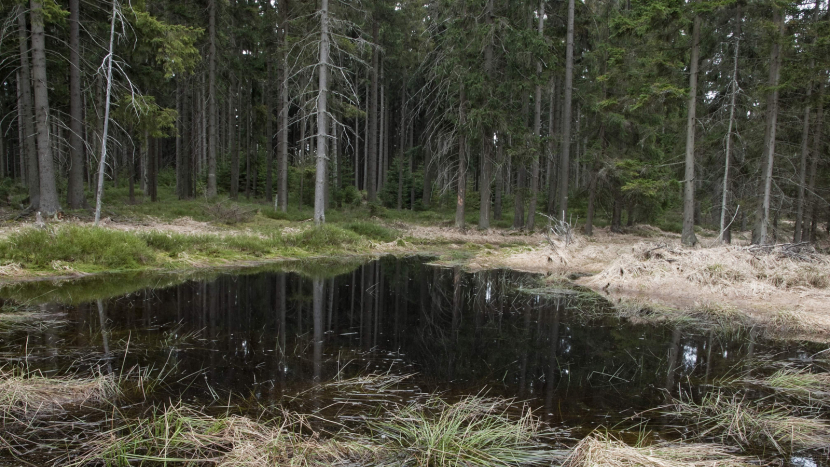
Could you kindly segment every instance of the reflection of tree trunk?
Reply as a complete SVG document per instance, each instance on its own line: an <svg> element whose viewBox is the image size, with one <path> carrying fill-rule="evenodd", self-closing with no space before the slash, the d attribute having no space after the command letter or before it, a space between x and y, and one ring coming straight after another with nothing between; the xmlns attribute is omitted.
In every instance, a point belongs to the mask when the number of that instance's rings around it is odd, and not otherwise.
<svg viewBox="0 0 830 467"><path fill-rule="evenodd" d="M461 315L462 297L463 291L461 285L461 267L456 265L453 269L453 291L452 312L451 331L449 341L448 379L453 380L455 376L457 340Z"/></svg>
<svg viewBox="0 0 830 467"><path fill-rule="evenodd" d="M371 347L371 334L372 312L373 297L372 296L372 289L374 285L374 264L371 263L363 267L365 274L365 280L363 284L362 312L361 315L361 341L364 349Z"/></svg>
<svg viewBox="0 0 830 467"><path fill-rule="evenodd" d="M714 332L710 330L707 343L707 348L706 367L705 374L704 385L708 385L710 372L712 365L712 349L714 345Z"/></svg>
<svg viewBox="0 0 830 467"><path fill-rule="evenodd" d="M553 318L553 322L550 331L550 350L548 371L546 377L545 414L551 415L553 408L553 400L559 374L559 366L557 357L559 344L560 311L561 309L561 299L557 297Z"/></svg>
<svg viewBox="0 0 830 467"><path fill-rule="evenodd" d="M373 330L372 347L378 347L379 326L381 307L381 299L383 288L383 276L381 273L381 264L380 260L375 262L376 271L375 275L377 283L374 286L375 291L374 296L374 313Z"/></svg>
<svg viewBox="0 0 830 467"><path fill-rule="evenodd" d="M665 386L668 393L667 397L669 398L674 386L676 377L676 371L678 367L678 360L680 356L681 336L681 332L679 328L675 328L673 331L672 338L667 357L667 370Z"/></svg>
<svg viewBox="0 0 830 467"><path fill-rule="evenodd" d="M522 348L521 362L519 380L519 397L521 398L526 395L527 387L527 380L529 353L529 337L531 321L530 307L525 307L523 310L524 323L523 324L522 340L521 344Z"/></svg>
<svg viewBox="0 0 830 467"><path fill-rule="evenodd" d="M313 281L313 354L314 382L318 382L321 380L322 368L323 336L324 329L323 326L323 312L325 292L325 288L323 279L315 278Z"/></svg>
<svg viewBox="0 0 830 467"><path fill-rule="evenodd" d="M286 366L286 312L286 273L280 273L277 279L277 306L279 313L279 341L281 365L280 375L284 378Z"/></svg>
<svg viewBox="0 0 830 467"><path fill-rule="evenodd" d="M107 325L107 320L104 309L103 304L101 299L97 299L97 304L100 326L103 343L104 355L104 359L106 362L107 373L111 375L113 371L109 345L109 333Z"/></svg>

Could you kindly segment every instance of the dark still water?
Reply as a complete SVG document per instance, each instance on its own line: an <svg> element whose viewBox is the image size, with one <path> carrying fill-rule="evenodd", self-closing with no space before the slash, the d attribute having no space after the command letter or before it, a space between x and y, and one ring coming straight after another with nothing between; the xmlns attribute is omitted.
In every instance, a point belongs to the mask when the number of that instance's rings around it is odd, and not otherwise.
<svg viewBox="0 0 830 467"><path fill-rule="evenodd" d="M329 272L334 276L319 280L293 272L272 271L223 275L175 284L159 281L97 301L86 290L73 293L72 284L38 286L43 290L25 292L35 301L58 300L36 306L57 321L31 329L0 333L0 358L54 375L98 366L116 372L136 365L166 374L162 392L153 397L210 405L243 398L265 405L282 402L292 408L346 419L353 414L331 402L341 396L313 391L316 383L375 373L412 376L394 387L398 402L439 391L449 398L482 393L526 399L554 427L567 429L575 439L602 425L636 434L645 420L654 437L672 437L672 421L655 411L638 414L665 404L681 390L692 395L711 388L719 378L743 372L754 357L799 361L821 349L808 345L763 341L750 329L726 335L661 326L634 325L613 317L600 297L572 291L541 295L528 292L541 284L538 276L502 270L474 273L427 265L422 258L386 258L341 271L324 263L316 264L317 273ZM101 283L100 290L119 290L125 283ZM5 289L6 295L22 292Z"/></svg>

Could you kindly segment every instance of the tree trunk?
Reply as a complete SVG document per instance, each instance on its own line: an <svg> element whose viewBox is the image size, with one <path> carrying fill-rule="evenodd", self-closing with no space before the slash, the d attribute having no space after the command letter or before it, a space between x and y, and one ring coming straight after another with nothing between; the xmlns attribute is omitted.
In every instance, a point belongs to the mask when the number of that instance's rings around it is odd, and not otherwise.
<svg viewBox="0 0 830 467"><path fill-rule="evenodd" d="M249 78L245 96L246 112L246 124L245 141L246 145L245 162L246 173L245 176L245 198L250 200L252 185L252 120L254 108L253 103L253 80Z"/></svg>
<svg viewBox="0 0 830 467"><path fill-rule="evenodd" d="M317 138L316 171L314 214L315 225L319 227L325 222L325 196L327 159L326 148L328 135L327 112L328 78L329 46L329 23L328 0L321 0L320 12L321 34L319 53L319 79L317 105Z"/></svg>
<svg viewBox="0 0 830 467"><path fill-rule="evenodd" d="M562 128L562 138L559 169L559 209L556 215L565 219L568 207L568 186L570 162L569 164L571 136L571 125L573 82L574 28L574 0L568 0L568 18L566 52L566 62L563 105Z"/></svg>
<svg viewBox="0 0 830 467"><path fill-rule="evenodd" d="M151 202L157 202L158 200L157 192L158 184L158 172L159 146L160 140L153 138L152 139L148 133L147 141L148 149L147 153L148 175L148 179L147 181L149 194Z"/></svg>
<svg viewBox="0 0 830 467"><path fill-rule="evenodd" d="M549 116L547 134L549 139L546 154L546 176L545 185L547 188L547 204L546 211L548 215L553 215L555 211L555 202L556 198L554 169L555 171L555 140L554 135L555 127L556 79L552 75L550 85Z"/></svg>
<svg viewBox="0 0 830 467"><path fill-rule="evenodd" d="M287 52L283 51L283 55L280 61L280 98L279 125L280 129L279 148L279 159L278 192L277 196L278 200L278 205L282 212L287 212L288 202L288 139L289 135L288 126L289 115L288 84L288 75ZM287 33L286 28L283 24L281 34L281 46L285 48L286 35ZM287 1L284 0L281 4L283 7L283 12L287 7ZM283 22L287 20L287 13L282 13Z"/></svg>
<svg viewBox="0 0 830 467"><path fill-rule="evenodd" d="M177 133L175 137L175 155L176 177L176 192L177 196L181 196L181 186L183 182L182 177L182 159L183 149L182 136L184 132L183 119L182 117L183 113L182 92L181 79L177 77L175 96L177 117L175 123ZM229 84L229 103L230 101L230 86Z"/></svg>
<svg viewBox="0 0 830 467"><path fill-rule="evenodd" d="M805 199L805 190L807 166L809 158L809 137L811 106L811 99L813 84L812 79L810 79L807 86L806 101L804 112L804 116L801 149L801 155L799 167L799 176L796 219L794 229L794 237L793 242L798 243L802 241L802 237L804 221ZM819 20L819 16L820 1L816 0L814 10L815 21ZM810 77L815 68L814 58L810 60Z"/></svg>
<svg viewBox="0 0 830 467"><path fill-rule="evenodd" d="M239 180L240 176L239 171L239 154L242 143L241 135L242 129L242 120L243 116L242 112L238 112L239 116L236 141L232 142L231 148L230 187L230 197L237 200L239 191ZM238 108L242 109L243 102L241 92L241 85L237 82L238 104Z"/></svg>
<svg viewBox="0 0 830 467"><path fill-rule="evenodd" d="M683 223L681 241L683 245L692 246L698 243L694 230L695 184L695 145L696 111L700 33L701 22L700 17L696 15L693 23L690 71L690 88L687 107L687 128L685 158L684 197Z"/></svg>
<svg viewBox="0 0 830 467"><path fill-rule="evenodd" d="M369 202L377 202L377 196L376 189L378 150L378 96L379 48L379 25L377 19L373 19L372 73L371 96L369 103L370 122L368 136L368 171L365 178L365 189L366 187Z"/></svg>
<svg viewBox="0 0 830 467"><path fill-rule="evenodd" d="M403 206L404 169L405 143L407 131L406 118L406 80L404 77L403 84L401 91L401 117L399 127L399 144L398 173L397 210L401 210Z"/></svg>
<svg viewBox="0 0 830 467"><path fill-rule="evenodd" d="M489 126L485 126L482 139L482 150L480 160L480 206L478 226L479 230L487 230L490 226L491 189L492 183L492 173L494 150L493 130ZM489 86L494 86L493 69L493 22L494 0L487 0L485 15L486 28L490 38L485 46L484 56L485 56L484 70L487 77Z"/></svg>
<svg viewBox="0 0 830 467"><path fill-rule="evenodd" d="M268 202L273 201L273 167L274 163L273 152L273 110L271 92L271 84L273 80L272 63L269 55L267 66L267 72L268 78L264 84L266 119L266 136L265 140L266 152L266 178L265 197Z"/></svg>
<svg viewBox="0 0 830 467"><path fill-rule="evenodd" d="M531 152L533 158L531 178L530 199L526 227L526 231L532 232L535 226L535 219L539 189L540 169L541 160L543 152L541 141L541 119L542 97L542 85L537 83L535 89L534 128L533 149ZM544 0L540 0L538 18L538 32L540 37L544 40ZM542 69L542 62L537 60L537 79L541 77ZM572 43L571 45L571 61L572 59Z"/></svg>
<svg viewBox="0 0 830 467"><path fill-rule="evenodd" d="M30 0L30 7L32 54L32 72L34 91L34 99L37 134L38 160L40 195L39 209L45 216L54 216L60 209L51 147L48 90L48 85L46 71L45 40L42 4L37 0Z"/></svg>
<svg viewBox="0 0 830 467"><path fill-rule="evenodd" d="M823 113L824 83L825 75L823 72L819 75L821 78L818 83L819 88L816 113L816 120L813 137L813 149L811 155L810 169L807 193L807 206L809 211L811 222L809 226L807 222L803 223L801 240L804 241L808 240L812 242L816 240L815 236L816 230L818 210L818 198L815 193L816 179L817 175L818 163L821 157L823 141L822 139L823 119Z"/></svg>
<svg viewBox="0 0 830 467"><path fill-rule="evenodd" d="M207 198L212 198L217 195L216 162L217 129L216 82L216 0L209 0L209 32L210 48L208 103L208 121L207 164L208 168L206 194Z"/></svg>
<svg viewBox="0 0 830 467"><path fill-rule="evenodd" d="M722 189L722 195L719 240L723 242L726 240L723 233L727 230L726 221L728 190L729 170L732 146L732 132L735 120L735 104L737 92L737 78L740 38L740 30L742 17L740 4L738 5L735 32L735 47L731 88L730 107L730 113L726 144L724 173ZM729 239L731 242L731 234Z"/></svg>
<svg viewBox="0 0 830 467"><path fill-rule="evenodd" d="M763 191L759 201L756 227L753 233L752 244L763 244L768 242L768 229L772 182L772 176L774 160L778 110L778 85L780 78L781 55L780 42L784 33L784 25L783 16L778 8L773 7L773 22L777 30L775 40L771 51L769 77L769 87L773 90L768 94L767 105L767 121L764 146L763 168L762 173L763 179Z"/></svg>
<svg viewBox="0 0 830 467"><path fill-rule="evenodd" d="M505 170L504 165L503 142L499 141L498 145L495 147L496 157L499 163L498 167L496 168L495 179L495 193L493 211L494 220L500 221L502 218L504 183L504 172Z"/></svg>
<svg viewBox="0 0 830 467"><path fill-rule="evenodd" d="M466 165L467 161L466 148L466 107L464 85L462 84L460 88L459 105L459 118L458 139L459 149L457 197L457 201L455 219L455 224L456 228L463 229L465 225L465 206L466 184Z"/></svg>
<svg viewBox="0 0 830 467"><path fill-rule="evenodd" d="M588 204L587 206L586 223L584 229L585 236L593 236L593 221L595 213L595 204L598 174L596 170L592 170L590 175Z"/></svg>
<svg viewBox="0 0 830 467"><path fill-rule="evenodd" d="M424 170L422 196L422 204L424 209L429 209L431 204L432 186L432 157L429 144L426 144L424 148Z"/></svg>
<svg viewBox="0 0 830 467"><path fill-rule="evenodd" d="M28 31L26 18L25 7L21 6L21 10L18 19L20 46L20 67L18 79L19 92L18 96L19 120L22 135L21 142L21 152L25 154L25 158L21 160L25 162L24 171L29 194L30 206L35 210L39 209L40 201L38 158L35 136L34 121L32 105L32 84L30 68Z"/></svg>
<svg viewBox="0 0 830 467"><path fill-rule="evenodd" d="M79 13L79 0L69 0L70 13L69 24L70 28L69 47L69 63L70 113L69 132L70 160L67 194L67 205L69 209L79 209L83 207L85 201L84 196L84 153L82 136L83 128L83 103L81 93Z"/></svg>
<svg viewBox="0 0 830 467"><path fill-rule="evenodd" d="M106 166L107 140L111 97L112 81L112 65L114 50L114 45L115 27L117 15L117 7L116 0L113 0L112 11L109 46L107 60L106 83L106 94L104 106L104 115L100 149L101 151L99 162L98 178L96 192L95 226L99 225L101 211L104 182L104 174Z"/></svg>
<svg viewBox="0 0 830 467"><path fill-rule="evenodd" d="M622 233L621 223L622 209L623 204L621 197L620 188L616 185L614 192L614 196L612 216L610 231L616 233Z"/></svg>
<svg viewBox="0 0 830 467"><path fill-rule="evenodd" d="M809 136L811 107L810 102L812 91L812 83L809 83L807 89L806 98L807 102L804 108L803 127L802 132L801 151L799 165L799 171L797 203L797 209L794 230L794 235L793 242L798 243L802 241L802 231L805 195L805 190L807 166L809 155Z"/></svg>

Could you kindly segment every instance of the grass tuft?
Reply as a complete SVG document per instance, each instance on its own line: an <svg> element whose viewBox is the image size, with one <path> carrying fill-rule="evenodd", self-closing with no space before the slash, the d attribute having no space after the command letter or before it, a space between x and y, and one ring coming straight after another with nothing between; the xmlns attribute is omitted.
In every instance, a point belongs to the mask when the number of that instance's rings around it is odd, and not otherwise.
<svg viewBox="0 0 830 467"><path fill-rule="evenodd" d="M100 402L114 400L120 393L120 389L116 380L110 375L99 374L90 378L68 377L45 377L39 374L14 370L12 371L0 371L0 414L3 418L23 416L30 417L40 414L49 414L62 411L69 406L78 406L88 402Z"/></svg>
<svg viewBox="0 0 830 467"><path fill-rule="evenodd" d="M742 381L765 387L803 401L806 405L820 404L825 405L830 403L830 373L813 373L807 369L783 368L766 378L747 378Z"/></svg>
<svg viewBox="0 0 830 467"><path fill-rule="evenodd" d="M154 262L154 252L142 239L131 233L107 229L72 225L49 229L28 228L11 234L7 239L0 241L0 258L7 262L17 262L29 267L49 269L57 261L93 265L113 269L134 269Z"/></svg>
<svg viewBox="0 0 830 467"><path fill-rule="evenodd" d="M722 445L665 443L652 446L630 446L606 434L595 433L578 442L561 467L734 467L747 467L752 465L752 460L739 457L732 454L730 449Z"/></svg>
<svg viewBox="0 0 830 467"><path fill-rule="evenodd" d="M744 397L730 396L718 392L705 395L699 404L691 401L674 401L674 414L690 422L697 435L703 438L713 437L723 443L730 442L746 450L752 447L763 446L771 447L781 453L799 449L823 448L827 446L827 439L830 439L830 426L825 422L816 418L795 416L791 410L781 406L763 407L759 403L747 401Z"/></svg>
<svg viewBox="0 0 830 467"><path fill-rule="evenodd" d="M87 445L86 452L73 465L85 465L101 463L120 466L154 464L212 465L246 467L269 465L329 465L347 463L355 465L376 465L379 447L368 442L323 440L317 433L310 436L301 434L302 429L310 429L307 421L301 416L284 412L278 418L267 420L226 414L213 416L180 404L157 409L149 417L133 420L121 427L103 434Z"/></svg>
<svg viewBox="0 0 830 467"><path fill-rule="evenodd" d="M388 243L396 240L401 235L399 231L395 229L391 229L377 223L355 221L344 224L344 228L360 235L374 241Z"/></svg>
<svg viewBox="0 0 830 467"><path fill-rule="evenodd" d="M478 397L468 397L453 405L434 397L423 404L414 403L390 414L388 418L369 423L374 431L389 440L390 449L398 451L404 465L437 466L462 465L482 465L495 466L524 465L550 462L551 453L537 440L540 434L540 421L525 407L517 418L507 414L512 401L502 399Z"/></svg>

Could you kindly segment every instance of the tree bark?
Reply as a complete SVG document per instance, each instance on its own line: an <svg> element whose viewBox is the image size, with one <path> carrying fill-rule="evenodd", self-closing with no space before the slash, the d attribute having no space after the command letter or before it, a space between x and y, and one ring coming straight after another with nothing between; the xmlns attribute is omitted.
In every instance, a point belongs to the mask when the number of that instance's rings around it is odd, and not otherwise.
<svg viewBox="0 0 830 467"><path fill-rule="evenodd" d="M738 5L735 32L735 47L731 88L730 107L730 113L727 136L725 156L724 175L723 179L719 241L725 242L724 232L727 230L726 223L726 219L728 192L729 169L732 149L732 132L735 120L735 105L738 85L737 78L738 64L740 41L740 31L742 18L740 5ZM729 239L731 242L731 234Z"/></svg>
<svg viewBox="0 0 830 467"><path fill-rule="evenodd" d="M37 134L39 181L40 189L40 202L39 209L45 216L54 216L60 209L51 146L48 88L46 71L45 38L42 5L38 0L30 0L30 7L32 54L32 72L34 91L34 99Z"/></svg>
<svg viewBox="0 0 830 467"><path fill-rule="evenodd" d="M280 87L279 136L279 167L277 195L278 205L282 212L287 212L288 202L288 119L289 106L288 93L288 72L287 53L283 50L280 62ZM283 23L280 39L282 48L286 47L285 46L287 31L285 23L288 17L286 9L287 9L288 0L281 1L282 10L281 15Z"/></svg>
<svg viewBox="0 0 830 467"><path fill-rule="evenodd" d="M107 141L111 97L112 81L112 65L114 50L114 41L117 10L117 5L116 0L113 0L110 33L110 38L107 59L106 92L104 107L104 115L100 149L101 151L99 163L98 178L96 192L95 225L99 225L101 211L104 182L104 176L106 165Z"/></svg>
<svg viewBox="0 0 830 467"><path fill-rule="evenodd" d="M493 151L494 142L493 129L486 125L482 138L482 149L480 165L480 206L478 226L479 230L487 230L490 226L491 189L492 183L492 173L494 150ZM487 33L491 36L485 47L484 56L484 67L488 80L490 86L495 85L493 75L493 39L494 35L493 26L493 18L494 4L495 0L487 0L486 5L485 18Z"/></svg>
<svg viewBox="0 0 830 467"><path fill-rule="evenodd" d="M818 210L818 198L815 193L818 164L821 158L823 141L822 139L823 119L823 101L825 89L824 85L825 73L820 73L821 78L818 82L819 89L818 90L819 97L817 101L816 118L815 126L813 136L813 149L811 155L810 168L807 195L807 207L809 211L811 223L803 222L801 239L806 242L806 238L813 242L816 241L816 230Z"/></svg>
<svg viewBox="0 0 830 467"><path fill-rule="evenodd" d="M216 156L217 134L216 79L216 0L209 0L209 34L210 48L208 103L208 137L207 150L208 168L206 194L207 198L212 198L217 196L217 186L216 171L217 165Z"/></svg>
<svg viewBox="0 0 830 467"><path fill-rule="evenodd" d="M21 152L25 154L24 160L25 164L24 169L31 207L35 210L39 209L40 197L38 157L35 139L36 137L32 105L32 84L30 68L28 30L27 25L25 7L21 6L21 10L18 18L20 49L20 67L18 80L19 92L18 98L19 120L22 135L21 142Z"/></svg>
<svg viewBox="0 0 830 467"><path fill-rule="evenodd" d="M84 205L84 152L82 136L83 128L83 103L81 93L79 10L80 0L69 0L70 13L69 24L70 28L69 47L69 63L70 113L69 132L70 162L67 193L67 206L71 209L81 209Z"/></svg>
<svg viewBox="0 0 830 467"><path fill-rule="evenodd" d="M696 108L698 73L700 33L701 20L699 16L695 15L692 34L692 44L690 68L690 87L687 108L687 128L685 158L684 197L683 223L681 241L683 245L692 246L698 243L694 230L695 184L695 142L696 120Z"/></svg>
<svg viewBox="0 0 830 467"><path fill-rule="evenodd" d="M465 207L466 185L466 166L467 162L466 147L466 108L464 84L460 86L459 105L459 118L458 139L459 149L457 197L457 201L455 219L455 227L461 229L465 228Z"/></svg>
<svg viewBox="0 0 830 467"><path fill-rule="evenodd" d="M373 21L372 69L371 98L369 102L370 118L368 137L368 171L366 175L364 184L367 191L368 202L377 202L377 196L375 183L377 178L378 140L378 96L379 48L379 25L376 17Z"/></svg>
<svg viewBox="0 0 830 467"><path fill-rule="evenodd" d="M546 211L548 215L552 215L555 211L555 202L556 198L554 169L555 171L555 140L554 136L555 128L556 79L552 75L550 83L549 114L547 134L549 139L546 154L546 176L545 185L547 188L547 204Z"/></svg>
<svg viewBox="0 0 830 467"><path fill-rule="evenodd" d="M773 7L773 22L777 30L775 40L772 47L770 60L769 79L769 87L772 89L767 98L767 122L765 134L762 176L763 188L758 207L756 224L752 240L753 244L766 244L768 240L768 229L775 147L778 111L778 85L780 78L781 55L780 42L784 33L784 25L783 16L778 8Z"/></svg>
<svg viewBox="0 0 830 467"><path fill-rule="evenodd" d="M569 160L570 155L572 108L573 80L574 31L574 0L568 0L568 18L566 52L566 61L563 106L562 127L562 138L559 169L559 209L556 214L564 219L566 216L568 208L568 193L569 169L570 165Z"/></svg>
<svg viewBox="0 0 830 467"><path fill-rule="evenodd" d="M804 209L806 176L809 153L809 136L811 108L810 101L812 93L812 83L810 83L807 88L806 98L807 102L804 108L801 148L799 167L798 192L797 197L797 209L794 230L794 234L793 243L799 243L802 239L802 230Z"/></svg>
<svg viewBox="0 0 830 467"><path fill-rule="evenodd" d="M242 127L242 113L239 111L239 120L237 124L237 136L236 140L232 142L231 148L230 187L230 197L237 200L239 191L239 180L240 176L239 171L239 154L242 143L241 137ZM238 106L242 110L242 104L241 85L237 82Z"/></svg>
<svg viewBox="0 0 830 467"><path fill-rule="evenodd" d="M325 200L327 156L326 150L328 135L327 112L328 80L329 46L329 21L328 0L321 0L320 12L321 32L318 69L319 73L317 107L317 138L316 171L314 217L315 225L319 227L325 222Z"/></svg>
<svg viewBox="0 0 830 467"><path fill-rule="evenodd" d="M535 224L535 219L539 189L540 169L542 155L543 153L541 141L541 119L542 97L542 88L540 83L537 83L535 89L534 128L533 151L531 152L533 156L530 193L530 198L526 228L527 231L533 231ZM538 33L541 39L544 39L544 0L540 0L539 4L538 23ZM542 62L537 60L537 79L541 79L542 67ZM572 50L571 52L571 61L572 59Z"/></svg>
<svg viewBox="0 0 830 467"><path fill-rule="evenodd" d="M403 84L401 91L401 115L399 127L399 144L398 173L397 210L401 210L403 206L404 169L405 144L407 131L406 118L406 80L404 77Z"/></svg>
<svg viewBox="0 0 830 467"><path fill-rule="evenodd" d="M422 204L424 209L428 209L431 204L432 186L433 182L432 177L433 172L432 167L432 156L430 148L427 143L424 148L424 172L422 194Z"/></svg>
<svg viewBox="0 0 830 467"><path fill-rule="evenodd" d="M266 137L265 141L266 151L266 178L265 197L269 202L273 200L273 168L274 164L273 149L273 109L271 93L271 83L273 80L272 63L269 55L267 66L267 72L268 78L264 86L265 97L264 95L266 115Z"/></svg>

